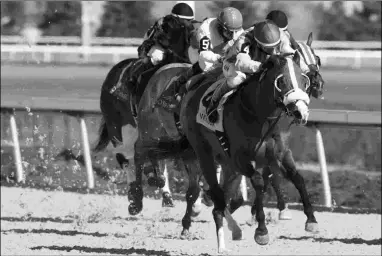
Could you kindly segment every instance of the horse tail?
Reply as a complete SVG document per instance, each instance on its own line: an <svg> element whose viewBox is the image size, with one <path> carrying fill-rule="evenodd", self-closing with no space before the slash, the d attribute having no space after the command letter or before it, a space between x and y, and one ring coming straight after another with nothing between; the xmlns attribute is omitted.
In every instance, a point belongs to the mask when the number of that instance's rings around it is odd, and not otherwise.
<svg viewBox="0 0 382 256"><path fill-rule="evenodd" d="M102 116L101 123L99 130L99 138L97 143L93 150L93 152L97 152L96 153L104 150L108 145L110 141L108 134L108 132L106 122Z"/></svg>

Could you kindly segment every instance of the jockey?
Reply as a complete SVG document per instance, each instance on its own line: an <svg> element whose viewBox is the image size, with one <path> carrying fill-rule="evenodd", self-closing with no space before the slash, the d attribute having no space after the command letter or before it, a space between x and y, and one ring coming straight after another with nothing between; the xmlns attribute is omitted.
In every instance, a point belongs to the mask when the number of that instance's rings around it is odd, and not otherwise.
<svg viewBox="0 0 382 256"><path fill-rule="evenodd" d="M277 10L272 10L274 11L269 12L267 16L266 17L267 20L271 20L272 21L279 27L281 35L281 47L280 45L281 52L291 52L295 51L300 48L297 42L293 37L288 29L288 19L285 13L281 11ZM300 61L300 66L304 73L308 73L309 72L309 68L303 60L301 63Z"/></svg>
<svg viewBox="0 0 382 256"><path fill-rule="evenodd" d="M194 13L192 8L188 4L184 3L177 3L172 9L171 14L164 17L155 22L155 23L146 33L144 37L144 42L138 48L138 54L139 58L144 60L144 64L134 71L132 76L128 82L132 87L136 84L139 76L144 72L164 62L166 55L166 50L163 45L167 45L163 43L162 44L161 39L166 32L165 26L167 21L175 17L179 22L183 24L187 27L193 26L192 22L194 19Z"/></svg>
<svg viewBox="0 0 382 256"><path fill-rule="evenodd" d="M233 46L229 50L223 62L223 73L226 78L225 82L217 87L212 97L210 104L207 109L207 114L210 122L214 123L218 119L216 108L222 96L231 90L237 88L246 78L246 74L255 73L261 69L261 64L265 62L269 57L271 55L280 54L282 49L280 48L281 44L281 35L279 27L273 22L269 20L265 20L256 24L244 32L240 36Z"/></svg>
<svg viewBox="0 0 382 256"><path fill-rule="evenodd" d="M222 58L226 52L234 43L240 34L244 31L242 27L243 20L241 12L235 8L227 7L220 12L216 18L206 18L194 34L191 40L191 45L189 49L189 58L194 63L193 66L169 86L159 99L156 105L171 111L177 107L182 97L186 90L184 85L192 76L215 69L222 63ZM220 68L216 70L220 73L220 72Z"/></svg>

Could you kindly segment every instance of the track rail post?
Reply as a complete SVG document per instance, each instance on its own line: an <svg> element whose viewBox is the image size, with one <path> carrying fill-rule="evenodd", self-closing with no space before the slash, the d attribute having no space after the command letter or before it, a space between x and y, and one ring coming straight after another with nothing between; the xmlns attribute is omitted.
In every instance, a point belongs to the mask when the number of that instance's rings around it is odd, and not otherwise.
<svg viewBox="0 0 382 256"><path fill-rule="evenodd" d="M23 181L24 181L24 175L23 171L21 154L19 140L19 133L18 133L16 121L15 116L15 110L13 109L14 110L9 112L10 116L10 125L12 137L13 144L14 160L15 165L16 169L16 181L19 183Z"/></svg>
<svg viewBox="0 0 382 256"><path fill-rule="evenodd" d="M318 158L319 162L321 171L321 175L323 183L323 187L325 200L325 206L327 207L331 207L332 205L332 201L330 185L328 173L327 169L325 152L324 147L322 136L318 126L317 125L315 126L316 132L316 139Z"/></svg>
<svg viewBox="0 0 382 256"><path fill-rule="evenodd" d="M82 112L79 116L81 128L81 131L82 145L84 153L84 158L87 174L87 186L90 190L94 188L94 178L91 159L90 148L89 144L88 135L86 124L83 113Z"/></svg>
<svg viewBox="0 0 382 256"><path fill-rule="evenodd" d="M64 141L63 141L65 149L66 148L70 148L71 140L71 134L70 117L68 115L64 115L63 120L64 120L65 134Z"/></svg>

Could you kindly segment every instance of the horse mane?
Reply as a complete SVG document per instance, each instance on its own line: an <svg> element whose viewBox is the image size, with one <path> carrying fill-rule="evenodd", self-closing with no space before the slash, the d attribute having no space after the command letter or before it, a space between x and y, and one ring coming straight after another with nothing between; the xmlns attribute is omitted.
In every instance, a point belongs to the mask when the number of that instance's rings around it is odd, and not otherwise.
<svg viewBox="0 0 382 256"><path fill-rule="evenodd" d="M178 19L178 18L172 15L167 15L163 17L163 24L171 25L170 26L170 28L178 27L179 26L180 28L181 24L181 23Z"/></svg>
<svg viewBox="0 0 382 256"><path fill-rule="evenodd" d="M243 82L241 86L241 88L242 88L254 81L255 79L259 79L258 83L259 81L260 83L260 78L263 74L264 72L268 72L268 70L272 69L275 65L276 63L276 66L281 66L285 65L286 61L287 61L285 57L281 55L273 55L272 58L268 58L262 65L263 66L262 71L259 72L259 71L252 74L248 76L247 77ZM291 82L289 76L288 79L286 82ZM265 73L264 76L266 75Z"/></svg>

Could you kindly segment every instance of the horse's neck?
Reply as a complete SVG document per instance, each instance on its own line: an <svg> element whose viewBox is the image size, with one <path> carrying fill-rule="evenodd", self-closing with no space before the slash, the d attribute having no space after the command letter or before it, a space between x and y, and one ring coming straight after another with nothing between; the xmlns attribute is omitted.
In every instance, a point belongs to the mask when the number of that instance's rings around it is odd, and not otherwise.
<svg viewBox="0 0 382 256"><path fill-rule="evenodd" d="M188 56L188 51L189 44L187 38L188 37L187 32L183 31L176 37L180 39L175 43L172 44L172 49L177 56L173 56L174 60L171 62L184 62L184 61L189 59Z"/></svg>
<svg viewBox="0 0 382 256"><path fill-rule="evenodd" d="M248 81L248 83L243 89L241 93L241 99L243 108L247 109L247 112L250 112L258 121L260 123L267 121L267 119L275 110L275 106L274 101L272 95L274 95L273 86L269 80L265 77L260 83L256 77L257 80Z"/></svg>

